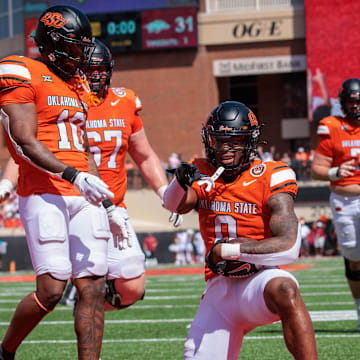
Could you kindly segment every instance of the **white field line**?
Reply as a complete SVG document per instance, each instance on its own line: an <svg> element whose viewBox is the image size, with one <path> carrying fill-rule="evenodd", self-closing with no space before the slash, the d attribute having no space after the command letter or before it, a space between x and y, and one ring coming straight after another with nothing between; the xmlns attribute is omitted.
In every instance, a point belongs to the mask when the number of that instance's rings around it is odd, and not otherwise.
<svg viewBox="0 0 360 360"><path fill-rule="evenodd" d="M357 314L356 310L343 310L339 311L310 311L311 320L315 322L332 321L336 321L357 320ZM140 324L173 323L182 323L180 322L188 323L192 323L192 318L186 318L182 319L154 319L120 320L105 320L105 324ZM65 321L43 321L38 324L40 325L73 325L73 321L63 320ZM10 322L0 322L0 326L8 326Z"/></svg>
<svg viewBox="0 0 360 360"><path fill-rule="evenodd" d="M148 300L153 301L173 300L182 299L198 299L201 297L201 293L199 291L199 294L190 295L168 296L147 296L146 294L144 301ZM301 292L302 297L303 296L314 296L345 295L350 295L350 291L344 291L342 292ZM0 304L18 303L21 299L14 298L11 298L7 299L0 299Z"/></svg>
<svg viewBox="0 0 360 360"><path fill-rule="evenodd" d="M171 305L167 304L157 305L140 305L136 304L136 305L129 307L128 309L134 310L149 309L159 309L192 308L198 308L198 304L189 304L175 305L177 304ZM318 306L339 305L350 305L354 306L354 302L352 301L345 301L343 302L306 302L307 307L308 306ZM73 311L73 307L71 306L60 306L56 308L56 312L61 311ZM16 307L12 308L0 308L0 312L10 312L15 311ZM18 301L14 301L15 304Z"/></svg>
<svg viewBox="0 0 360 360"><path fill-rule="evenodd" d="M337 295L349 295L351 294L350 291L346 291L342 292L319 292L311 293L301 292L301 294L303 297L306 296L327 296L332 295L330 296Z"/></svg>
<svg viewBox="0 0 360 360"><path fill-rule="evenodd" d="M150 342L183 342L187 339L183 338L152 338L146 339L105 339L101 342L105 344L108 343L127 343ZM74 344L78 341L74 340L26 340L22 343L24 344ZM360 334L340 334L326 335L321 334L314 336L318 339L323 338L332 338L336 339L343 338L360 338ZM243 340L262 340L283 339L283 336L252 336L246 335Z"/></svg>

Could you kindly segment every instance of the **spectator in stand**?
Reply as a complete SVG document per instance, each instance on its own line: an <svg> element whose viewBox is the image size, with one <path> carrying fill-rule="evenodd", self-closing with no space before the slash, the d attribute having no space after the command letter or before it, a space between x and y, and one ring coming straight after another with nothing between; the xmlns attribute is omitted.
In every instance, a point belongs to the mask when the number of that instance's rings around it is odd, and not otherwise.
<svg viewBox="0 0 360 360"><path fill-rule="evenodd" d="M321 215L319 219L324 225L323 227L324 229L325 236L324 255L329 256L336 255L338 254L336 237L334 225L331 219L329 219L323 215Z"/></svg>
<svg viewBox="0 0 360 360"><path fill-rule="evenodd" d="M263 153L262 157L261 158L264 162L269 161L273 161L275 157L276 152L276 148L273 144L271 147L270 145L270 150Z"/></svg>
<svg viewBox="0 0 360 360"><path fill-rule="evenodd" d="M196 253L196 262L199 263L204 263L205 259L205 252L206 250L203 238L202 237L200 231L198 231L194 234L193 238L193 242L195 247Z"/></svg>
<svg viewBox="0 0 360 360"><path fill-rule="evenodd" d="M309 250L308 237L310 233L310 228L306 223L304 218L300 216L299 220L301 227L301 239L302 237L301 245L300 256L307 257L309 256Z"/></svg>
<svg viewBox="0 0 360 360"><path fill-rule="evenodd" d="M173 169L179 167L181 163L181 159L179 155L176 153L172 153L168 159L168 167L169 169Z"/></svg>
<svg viewBox="0 0 360 360"><path fill-rule="evenodd" d="M167 170L171 170L176 168L180 166L181 162L180 156L177 153L173 152L169 157L168 159ZM166 173L168 180L172 179L173 175L172 175L171 171L166 171Z"/></svg>
<svg viewBox="0 0 360 360"><path fill-rule="evenodd" d="M168 249L169 251L174 253L174 264L176 265L180 264L180 259L179 244L179 240L177 234L175 234L173 238L173 242L169 245Z"/></svg>
<svg viewBox="0 0 360 360"><path fill-rule="evenodd" d="M315 237L317 226L317 220L315 220L312 224L310 231L307 237L307 238L309 253L310 256L314 256L315 252L314 245L315 241Z"/></svg>
<svg viewBox="0 0 360 360"><path fill-rule="evenodd" d="M310 178L309 153L305 152L305 151L304 147L299 147L295 155L295 165L298 179L301 180L306 180Z"/></svg>
<svg viewBox="0 0 360 360"><path fill-rule="evenodd" d="M324 251L325 240L326 236L324 230L324 223L320 220L319 219L316 223L315 235L314 239L314 243L315 257L319 257L323 255Z"/></svg>
<svg viewBox="0 0 360 360"><path fill-rule="evenodd" d="M177 261L176 263L180 265L188 263L193 263L192 256L193 251L191 238L191 234L185 229L181 229L180 231L176 233L175 237L177 238L176 242L178 245L178 256Z"/></svg>
<svg viewBox="0 0 360 360"><path fill-rule="evenodd" d="M144 237L142 245L146 258L155 258L155 252L157 248L158 244L158 240L156 238L153 234L149 232L145 238Z"/></svg>
<svg viewBox="0 0 360 360"><path fill-rule="evenodd" d="M283 162L290 166L291 166L291 157L290 157L288 152L284 152L282 157L281 160Z"/></svg>

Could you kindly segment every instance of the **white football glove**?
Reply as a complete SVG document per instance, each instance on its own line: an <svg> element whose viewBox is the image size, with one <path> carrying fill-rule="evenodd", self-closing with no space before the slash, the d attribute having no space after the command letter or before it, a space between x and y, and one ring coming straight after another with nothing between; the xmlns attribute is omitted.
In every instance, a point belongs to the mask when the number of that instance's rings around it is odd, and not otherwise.
<svg viewBox="0 0 360 360"><path fill-rule="evenodd" d="M113 198L114 194L108 190L108 185L104 183L101 179L96 176L83 172L79 172L74 180L73 184L77 189L85 198L88 201L92 204L99 207L102 201L108 198Z"/></svg>
<svg viewBox="0 0 360 360"><path fill-rule="evenodd" d="M169 218L169 222L173 222L173 226L175 227L179 227L183 222L183 216L174 212L172 212Z"/></svg>
<svg viewBox="0 0 360 360"><path fill-rule="evenodd" d="M133 243L133 237L132 233L128 229L126 221L129 218L124 218L119 208L114 205L112 205L106 209L108 216L111 231L113 236L114 242L114 247L120 250L128 248L128 247L132 247Z"/></svg>
<svg viewBox="0 0 360 360"><path fill-rule="evenodd" d="M9 197L10 194L13 189L13 185L10 180L6 179L2 179L0 182L0 203L2 202Z"/></svg>

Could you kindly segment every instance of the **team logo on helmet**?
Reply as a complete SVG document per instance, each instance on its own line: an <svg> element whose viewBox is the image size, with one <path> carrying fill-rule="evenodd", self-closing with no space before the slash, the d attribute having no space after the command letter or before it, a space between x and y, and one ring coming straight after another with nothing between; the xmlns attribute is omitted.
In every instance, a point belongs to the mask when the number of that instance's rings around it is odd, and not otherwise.
<svg viewBox="0 0 360 360"><path fill-rule="evenodd" d="M264 164L260 164L251 168L250 173L253 177L259 177L264 173L266 169L266 165Z"/></svg>
<svg viewBox="0 0 360 360"><path fill-rule="evenodd" d="M249 109L248 116L251 126L257 126L258 124L257 118L256 117L254 113Z"/></svg>
<svg viewBox="0 0 360 360"><path fill-rule="evenodd" d="M39 20L42 22L47 26L50 27L54 27L58 29L62 27L69 22L68 21L63 17L61 13L55 12L56 13L48 12Z"/></svg>

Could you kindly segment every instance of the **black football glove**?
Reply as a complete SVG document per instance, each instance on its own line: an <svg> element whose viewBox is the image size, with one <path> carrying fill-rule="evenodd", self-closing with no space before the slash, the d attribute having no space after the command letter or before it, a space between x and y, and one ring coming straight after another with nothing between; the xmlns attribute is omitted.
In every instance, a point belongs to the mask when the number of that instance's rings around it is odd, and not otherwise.
<svg viewBox="0 0 360 360"><path fill-rule="evenodd" d="M219 263L214 264L213 257L213 250L216 245L220 243L227 243L230 241L227 239L221 239L214 243L206 257L206 261L210 269L213 273L227 277L234 278L246 278L254 274L260 270L263 267L261 266L250 263L234 260L224 260L217 262Z"/></svg>
<svg viewBox="0 0 360 360"><path fill-rule="evenodd" d="M213 251L214 247L218 244L225 243L227 242L227 239L220 239L214 243L209 252L206 256L206 261L208 265L208 266L212 272L219 275L223 275L223 268L226 262L227 261L222 261L216 264L214 263L213 258Z"/></svg>
<svg viewBox="0 0 360 360"><path fill-rule="evenodd" d="M190 164L186 162L181 162L181 164L178 168L169 170L166 170L171 173L175 173L178 182L185 191L187 191L187 187L185 186L191 186L193 182L199 180L200 178L200 171L196 165L194 164Z"/></svg>

